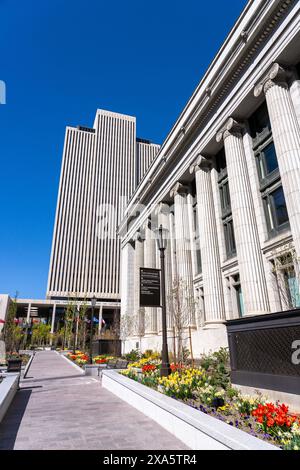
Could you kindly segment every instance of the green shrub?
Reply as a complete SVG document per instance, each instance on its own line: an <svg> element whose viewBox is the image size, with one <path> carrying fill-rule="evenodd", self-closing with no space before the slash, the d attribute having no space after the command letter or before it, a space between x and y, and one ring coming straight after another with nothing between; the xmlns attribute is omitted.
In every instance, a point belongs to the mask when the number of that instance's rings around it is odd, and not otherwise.
<svg viewBox="0 0 300 470"><path fill-rule="evenodd" d="M204 370L208 372L210 385L220 388L227 389L230 384L230 370L229 353L227 348L222 348L218 351L207 355L203 355L200 360L200 365Z"/></svg>
<svg viewBox="0 0 300 470"><path fill-rule="evenodd" d="M147 350L142 354L142 358L148 359L151 358L153 360L157 359L158 360L162 359L161 358L161 354L158 352L154 351L150 349L148 350Z"/></svg>
<svg viewBox="0 0 300 470"><path fill-rule="evenodd" d="M132 362L136 362L140 360L142 356L141 353L138 349L134 349L128 353L124 355L124 358L128 361Z"/></svg>
<svg viewBox="0 0 300 470"><path fill-rule="evenodd" d="M226 391L227 397L230 399L228 400L232 400L240 395L240 392L236 389L232 387L229 386Z"/></svg>

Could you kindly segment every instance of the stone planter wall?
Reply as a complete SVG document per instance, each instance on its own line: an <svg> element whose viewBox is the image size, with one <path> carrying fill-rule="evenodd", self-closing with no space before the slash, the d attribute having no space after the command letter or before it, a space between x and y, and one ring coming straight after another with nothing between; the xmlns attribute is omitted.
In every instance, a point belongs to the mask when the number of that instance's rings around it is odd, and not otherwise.
<svg viewBox="0 0 300 470"><path fill-rule="evenodd" d="M155 421L193 450L279 450L279 448L254 437L217 419L207 415L186 405L149 388L128 378L121 375L117 371L104 370L102 378L102 386L110 391Z"/></svg>
<svg viewBox="0 0 300 470"><path fill-rule="evenodd" d="M16 374L12 373L13 374L4 374L4 378L0 385L0 422L1 422L13 400L18 389L19 384L19 380L20 374Z"/></svg>

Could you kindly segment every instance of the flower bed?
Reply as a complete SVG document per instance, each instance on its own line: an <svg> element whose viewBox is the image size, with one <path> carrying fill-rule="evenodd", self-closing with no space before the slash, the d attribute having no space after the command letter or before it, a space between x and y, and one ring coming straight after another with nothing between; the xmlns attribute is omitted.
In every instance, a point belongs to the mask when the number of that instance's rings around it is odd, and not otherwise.
<svg viewBox="0 0 300 470"><path fill-rule="evenodd" d="M300 450L300 418L290 413L286 405L278 403L269 403L268 399L259 394L255 397L243 396L236 390L231 387L228 370L224 361L217 355L211 360L206 357L202 365L197 368L178 364L171 364L172 374L168 377L160 377L160 371L161 363L157 359L145 358L129 365L129 369L120 373L127 377L188 405L195 409L207 414L263 440L286 450Z"/></svg>
<svg viewBox="0 0 300 470"><path fill-rule="evenodd" d="M69 351L66 355L66 357L78 365L82 367L88 363L89 361L89 356L86 354L80 351L75 351L75 354L70 352Z"/></svg>
<svg viewBox="0 0 300 470"><path fill-rule="evenodd" d="M83 367L87 364L89 363L89 355L81 351L78 350L74 352L76 353L68 352L66 355L66 357L81 367ZM93 357L93 364L105 364L110 360L114 359L114 357L110 356L102 355L97 356Z"/></svg>

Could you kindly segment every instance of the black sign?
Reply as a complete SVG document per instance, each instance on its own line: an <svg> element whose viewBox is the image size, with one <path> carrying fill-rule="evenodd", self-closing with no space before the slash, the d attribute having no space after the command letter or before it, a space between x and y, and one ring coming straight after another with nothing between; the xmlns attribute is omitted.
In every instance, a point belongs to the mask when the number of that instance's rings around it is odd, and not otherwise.
<svg viewBox="0 0 300 470"><path fill-rule="evenodd" d="M160 270L156 269L144 268L140 268L140 307L161 307L160 296Z"/></svg>

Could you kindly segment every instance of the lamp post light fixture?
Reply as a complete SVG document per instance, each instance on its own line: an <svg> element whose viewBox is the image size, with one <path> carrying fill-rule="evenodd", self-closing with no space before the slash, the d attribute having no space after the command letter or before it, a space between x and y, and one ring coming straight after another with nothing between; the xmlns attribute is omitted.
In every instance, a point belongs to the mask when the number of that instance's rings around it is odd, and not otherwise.
<svg viewBox="0 0 300 470"><path fill-rule="evenodd" d="M171 371L169 360L167 340L167 329L166 306L166 302L165 279L165 251L167 247L167 240L168 230L164 229L162 224L156 232L156 238L158 250L160 251L161 271L161 298L162 320L162 363L160 373L161 377L168 376L170 375Z"/></svg>
<svg viewBox="0 0 300 470"><path fill-rule="evenodd" d="M91 301L92 308L91 317L90 337L90 346L89 363L92 364L93 362L93 335L94 317L94 312L97 300L95 296L94 295Z"/></svg>

